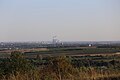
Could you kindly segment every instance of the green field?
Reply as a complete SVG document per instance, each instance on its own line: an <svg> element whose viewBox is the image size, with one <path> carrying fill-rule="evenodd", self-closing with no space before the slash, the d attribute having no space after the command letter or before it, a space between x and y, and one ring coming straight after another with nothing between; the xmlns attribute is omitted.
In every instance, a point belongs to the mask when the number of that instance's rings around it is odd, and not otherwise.
<svg viewBox="0 0 120 80"><path fill-rule="evenodd" d="M30 52L26 52L25 55L29 57L30 56L40 55L45 56L57 56L64 55L69 56L73 56L78 55L76 56L82 55L83 55L83 56L87 54L87 55L96 54L104 54L102 55L106 54L110 55L108 54L113 54L113 55L118 52L120 51L120 49L118 48L48 48L50 49L46 51L42 51Z"/></svg>
<svg viewBox="0 0 120 80"><path fill-rule="evenodd" d="M10 54L8 53L1 53L0 56L0 80L120 80L120 54L117 54L120 50L119 48L49 48L48 50L42 51L34 51L22 53L18 51L15 51Z"/></svg>

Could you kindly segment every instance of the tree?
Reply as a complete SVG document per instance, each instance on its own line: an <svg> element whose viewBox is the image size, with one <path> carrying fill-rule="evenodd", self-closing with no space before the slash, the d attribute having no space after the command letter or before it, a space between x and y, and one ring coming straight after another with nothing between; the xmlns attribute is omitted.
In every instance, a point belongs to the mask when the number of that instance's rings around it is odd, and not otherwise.
<svg viewBox="0 0 120 80"><path fill-rule="evenodd" d="M23 53L16 51L14 52L12 52L10 57L10 61L11 65L10 66L12 70L12 72L18 72L16 71L24 73L25 72L29 71L31 68L32 67L30 63L27 59L24 58Z"/></svg>
<svg viewBox="0 0 120 80"><path fill-rule="evenodd" d="M52 76L56 78L58 80L66 79L70 79L73 78L73 74L75 77L76 74L75 73L76 71L74 67L72 67L71 62L70 64L69 60L66 60L68 59L64 56L61 56L57 57L51 57L53 58L49 59L49 63L48 64L45 68L44 70L43 68L43 72L46 72L43 74L46 74L47 72L47 74Z"/></svg>

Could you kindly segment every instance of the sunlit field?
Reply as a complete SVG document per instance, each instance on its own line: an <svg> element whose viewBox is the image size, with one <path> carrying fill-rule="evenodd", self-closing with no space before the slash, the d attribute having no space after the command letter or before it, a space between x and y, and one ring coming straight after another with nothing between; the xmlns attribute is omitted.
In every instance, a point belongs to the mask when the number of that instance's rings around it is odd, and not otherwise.
<svg viewBox="0 0 120 80"><path fill-rule="evenodd" d="M120 79L120 59L119 48L115 49L117 48L51 48L47 49L32 50L25 50L28 52L20 52L20 50L18 51L14 51L9 54L5 55L4 53L1 53L0 64L0 79L3 80L115 80L113 79L118 80Z"/></svg>

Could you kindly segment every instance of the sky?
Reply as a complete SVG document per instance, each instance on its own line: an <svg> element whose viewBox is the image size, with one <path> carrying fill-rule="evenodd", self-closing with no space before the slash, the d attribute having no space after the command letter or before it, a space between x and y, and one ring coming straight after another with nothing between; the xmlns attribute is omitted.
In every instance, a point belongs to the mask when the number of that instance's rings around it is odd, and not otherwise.
<svg viewBox="0 0 120 80"><path fill-rule="evenodd" d="M47 41L51 40L53 36L57 36L58 39L62 41L120 41L120 0L0 0L0 41Z"/></svg>

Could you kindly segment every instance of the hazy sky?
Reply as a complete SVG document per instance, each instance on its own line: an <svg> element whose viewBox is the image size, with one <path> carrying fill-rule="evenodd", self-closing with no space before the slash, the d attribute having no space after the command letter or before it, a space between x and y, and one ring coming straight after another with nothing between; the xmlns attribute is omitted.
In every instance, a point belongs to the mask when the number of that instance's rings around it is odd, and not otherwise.
<svg viewBox="0 0 120 80"><path fill-rule="evenodd" d="M120 0L0 0L0 41L46 41L51 40L52 36L57 35L59 40L70 41L93 41L97 40L98 41L111 40L115 40L120 41Z"/></svg>

